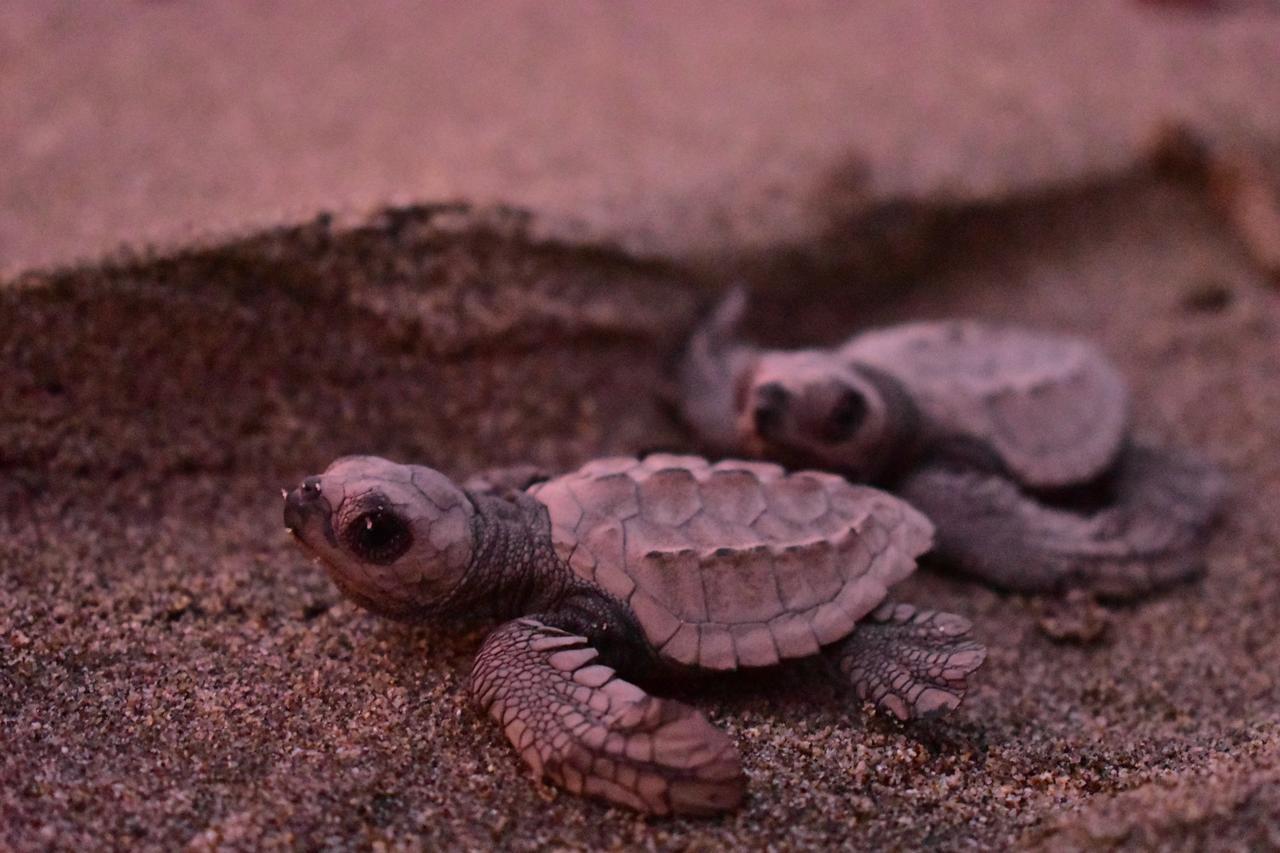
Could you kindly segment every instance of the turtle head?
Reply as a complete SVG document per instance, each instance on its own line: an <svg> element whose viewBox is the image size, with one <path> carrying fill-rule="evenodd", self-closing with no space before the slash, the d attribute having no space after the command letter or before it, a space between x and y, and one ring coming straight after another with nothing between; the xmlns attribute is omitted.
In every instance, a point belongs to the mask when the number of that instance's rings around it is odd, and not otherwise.
<svg viewBox="0 0 1280 853"><path fill-rule="evenodd" d="M305 478L298 487L285 493L284 525L304 551L319 559L342 592L369 610L392 617L408 619L429 615L457 588L469 566L474 549L472 518L476 512L469 498L443 474L426 467L402 465L372 456L347 456L334 461L323 474Z"/></svg>
<svg viewBox="0 0 1280 853"><path fill-rule="evenodd" d="M741 445L755 455L795 464L838 470L860 479L873 478L884 466L893 443L887 401L876 383L826 352L815 351L765 353L760 356L739 391L737 427Z"/></svg>

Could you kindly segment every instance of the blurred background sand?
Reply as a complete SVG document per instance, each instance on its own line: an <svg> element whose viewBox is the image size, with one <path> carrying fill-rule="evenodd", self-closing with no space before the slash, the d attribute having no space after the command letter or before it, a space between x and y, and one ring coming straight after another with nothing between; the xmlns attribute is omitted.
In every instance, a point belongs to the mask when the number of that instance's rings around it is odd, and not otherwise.
<svg viewBox="0 0 1280 853"><path fill-rule="evenodd" d="M136 2L123 5L17 0L0 11L0 266L12 270L95 256L120 244L165 243L307 217L319 210L362 211L391 200L497 200L580 222L590 231L668 254L689 255L807 241L834 216L873 197L984 200L1095 178L1127 168L1142 156L1160 123L1182 121L1204 130L1246 131L1280 139L1280 14L1262 2L1215 14L1210 3L1163 4L1102 0L1063 3L993 0L980 5L911 0L888 7L878 3L374 3Z"/></svg>

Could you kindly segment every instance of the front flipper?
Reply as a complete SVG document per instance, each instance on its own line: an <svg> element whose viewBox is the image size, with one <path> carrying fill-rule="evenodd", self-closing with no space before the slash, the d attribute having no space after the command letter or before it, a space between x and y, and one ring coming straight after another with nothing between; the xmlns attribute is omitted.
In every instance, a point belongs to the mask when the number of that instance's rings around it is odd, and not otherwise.
<svg viewBox="0 0 1280 853"><path fill-rule="evenodd" d="M1210 466L1187 455L1136 446L1126 450L1115 473L1112 500L1090 515L1042 504L1008 479L988 473L927 468L909 477L895 491L927 515L937 528L937 553L963 570L1002 588L1026 593L1055 593L1078 587L1108 598L1132 598L1196 575L1203 569L1203 544L1226 491L1223 477Z"/></svg>
<svg viewBox="0 0 1280 853"><path fill-rule="evenodd" d="M755 356L755 349L738 341L737 331L747 308L747 292L740 284L734 287L694 332L687 344L678 370L680 415L685 422L701 439L717 452L732 452L739 442L736 429L737 409L736 392L743 373Z"/></svg>
<svg viewBox="0 0 1280 853"><path fill-rule="evenodd" d="M967 619L953 614L915 608L910 604L886 602L862 620L851 635L836 646L833 652L837 666L855 688L860 698L871 701L901 720L934 717L958 707L966 694L966 678L981 666L987 656L985 647L968 636L971 626Z"/></svg>
<svg viewBox="0 0 1280 853"><path fill-rule="evenodd" d="M573 793L593 795L648 813L712 814L736 808L745 793L745 780L734 744L726 734L712 726L698 711L677 701L654 697L618 677L612 668L593 662L599 653L583 638L549 626L533 618L523 618L501 625L485 641L474 664L471 677L472 696L503 726L507 736L537 776L544 776Z"/></svg>

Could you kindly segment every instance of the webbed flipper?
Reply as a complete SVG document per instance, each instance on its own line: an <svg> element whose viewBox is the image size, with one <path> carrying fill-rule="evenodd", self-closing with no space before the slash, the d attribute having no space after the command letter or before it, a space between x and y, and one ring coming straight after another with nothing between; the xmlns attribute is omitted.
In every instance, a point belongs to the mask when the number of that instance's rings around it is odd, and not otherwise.
<svg viewBox="0 0 1280 853"><path fill-rule="evenodd" d="M895 491L926 514L937 527L937 552L961 569L1002 588L1026 593L1058 593L1074 588L1086 589L1106 598L1132 598L1199 574L1204 566L1203 544L1225 495L1225 480L1215 468L1185 453L1134 446L1125 449L1114 474L1113 493L1100 509L1087 513L1047 505L1001 476L982 472L926 468L907 478Z"/></svg>
<svg viewBox="0 0 1280 853"><path fill-rule="evenodd" d="M521 618L502 625L485 640L472 669L471 686L474 699L502 725L507 736L537 776L543 776L574 793L593 795L647 813L713 814L735 808L744 796L745 782L736 748L728 736L710 724L697 710L674 700L657 698L617 676L612 668L593 662L598 655L585 638L549 626L535 618Z"/></svg>
<svg viewBox="0 0 1280 853"><path fill-rule="evenodd" d="M719 452L730 452L736 449L738 438L735 427L737 408L735 397L739 375L745 364L753 358L754 349L738 340L737 333L747 307L747 291L740 285L732 288L690 337L679 367L679 399L682 418L704 439Z"/></svg>
<svg viewBox="0 0 1280 853"><path fill-rule="evenodd" d="M968 676L985 662L986 648L969 636L971 625L967 619L953 614L917 608L909 604L886 602L861 621L850 636L835 646L833 652L838 668L854 687L860 698L871 701L901 720L936 716L958 707L965 696Z"/></svg>

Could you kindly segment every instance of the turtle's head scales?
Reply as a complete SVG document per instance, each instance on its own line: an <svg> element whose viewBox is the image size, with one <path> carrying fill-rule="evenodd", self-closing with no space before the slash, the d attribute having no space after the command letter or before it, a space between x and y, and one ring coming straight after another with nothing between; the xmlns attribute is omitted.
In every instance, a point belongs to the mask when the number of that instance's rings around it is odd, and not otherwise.
<svg viewBox="0 0 1280 853"><path fill-rule="evenodd" d="M891 440L885 400L875 384L828 352L808 350L791 352L778 351L761 354L738 394L737 428L740 445L758 457L787 460L798 465L821 467L869 477L881 463L885 448Z"/></svg>
<svg viewBox="0 0 1280 853"><path fill-rule="evenodd" d="M472 519L476 511L467 496L443 474L426 467L402 465L374 456L347 456L334 461L322 475L307 477L295 488L285 493L284 524L304 551L319 559L342 592L368 609L389 616L409 619L432 614L458 585L470 563L474 547Z"/></svg>

